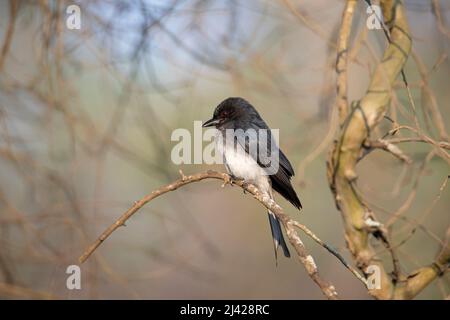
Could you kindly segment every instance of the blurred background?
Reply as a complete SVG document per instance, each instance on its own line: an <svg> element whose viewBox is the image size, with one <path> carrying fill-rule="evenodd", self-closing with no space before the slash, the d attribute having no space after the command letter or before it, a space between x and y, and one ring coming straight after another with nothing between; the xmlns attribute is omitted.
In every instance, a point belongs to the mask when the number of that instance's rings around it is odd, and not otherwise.
<svg viewBox="0 0 450 320"><path fill-rule="evenodd" d="M9 1L0 1L0 298L102 299L106 298L191 299L323 299L323 295L294 256L291 260L280 256L276 267L269 227L264 207L237 187L221 188L218 181L204 181L190 185L152 201L130 219L126 227L120 228L81 266L81 290L66 289L66 267L76 263L86 247L137 200L158 187L179 178L180 168L186 174L212 169L224 171L224 167L193 164L176 165L171 161L172 131L184 127L193 134L194 122L208 120L217 104L229 96L242 96L252 103L272 128L280 129L280 144L297 171L293 181L304 207L301 213L277 196L286 212L309 228L354 264L346 247L341 216L337 210L326 177L326 158L338 127L335 105L336 47L344 1L310 0L148 1ZM392 233L403 271L410 272L433 261L450 223L450 189L445 185L450 169L442 158L430 156L430 145L410 142L401 147L414 161L410 166L382 151L374 151L358 165L358 189L382 223L400 209L403 218L394 224ZM430 108L439 108L445 128L450 130L450 60L450 1L405 0L415 51L404 68L416 105L421 129L439 142L448 139L436 126ZM372 72L387 45L383 31L366 28L366 1L359 1L351 35L349 77L349 101L363 97ZM363 285L330 254L301 234L323 277L334 284L341 297L349 299L371 299ZM411 109L400 78L388 114L401 124L411 124ZM441 299L450 295L449 273L428 286L417 298ZM81 29L68 29L66 8L74 3L80 7ZM375 134L382 137L391 127L389 121L383 121ZM390 260L382 245L374 241L382 259Z"/></svg>

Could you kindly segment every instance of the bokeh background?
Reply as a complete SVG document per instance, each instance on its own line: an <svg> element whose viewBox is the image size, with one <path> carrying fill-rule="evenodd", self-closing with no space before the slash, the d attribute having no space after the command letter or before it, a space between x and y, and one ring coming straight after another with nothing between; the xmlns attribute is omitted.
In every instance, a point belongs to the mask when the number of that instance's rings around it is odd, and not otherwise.
<svg viewBox="0 0 450 320"><path fill-rule="evenodd" d="M0 1L0 242L0 298L101 299L105 298L282 299L323 299L322 294L296 259L280 257L276 266L265 208L236 187L221 188L218 181L205 181L188 186L152 201L130 219L125 227L118 229L82 267L82 290L66 289L66 266L76 264L84 249L136 200L179 177L180 168L186 174L212 169L225 170L220 166L185 164L178 166L171 161L172 131L184 127L193 134L194 121L209 120L216 105L229 96L241 96L252 102L272 128L280 129L280 145L295 167L294 185L305 208L300 213L280 197L276 198L286 211L353 262L345 245L341 215L336 209L326 178L326 158L338 125L334 106L336 45L344 1L310 0L259 1L253 0L206 1L202 0L168 1ZM450 189L444 185L450 171L447 163L438 157L425 161L431 149L428 144L410 143L401 147L415 162L408 166L383 151L374 151L358 165L358 189L382 222L404 206L403 218L392 227L402 269L409 272L432 261L450 223ZM405 0L416 59L410 57L405 70L418 110L419 122L426 133L441 141L427 108L432 101L439 107L445 126L450 129L450 60L450 1ZM352 30L349 77L349 100L361 99L387 42L382 30L367 30L366 1L360 1ZM303 235L306 246L315 258L322 276L333 283L344 299L370 299L363 285L330 254ZM411 112L405 89L399 78L392 104L399 124L411 123ZM441 299L450 295L450 282L448 274L425 289L417 298ZM66 8L73 3L81 8L81 30L68 30ZM433 96L423 89L420 68L424 71ZM381 136L391 128L386 120L375 134ZM380 243L373 241L383 259L389 259Z"/></svg>

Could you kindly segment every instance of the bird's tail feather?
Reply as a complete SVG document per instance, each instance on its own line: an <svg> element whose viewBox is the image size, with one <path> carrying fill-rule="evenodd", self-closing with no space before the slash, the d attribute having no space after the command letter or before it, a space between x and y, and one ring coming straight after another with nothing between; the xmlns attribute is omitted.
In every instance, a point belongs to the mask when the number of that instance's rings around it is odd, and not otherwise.
<svg viewBox="0 0 450 320"><path fill-rule="evenodd" d="M274 243L275 255L276 260L277 258L277 251L279 246L281 246L283 250L283 252L286 257L290 257L290 253L288 249L287 245L284 239L280 223L276 216L269 210L268 212L269 220L273 238Z"/></svg>

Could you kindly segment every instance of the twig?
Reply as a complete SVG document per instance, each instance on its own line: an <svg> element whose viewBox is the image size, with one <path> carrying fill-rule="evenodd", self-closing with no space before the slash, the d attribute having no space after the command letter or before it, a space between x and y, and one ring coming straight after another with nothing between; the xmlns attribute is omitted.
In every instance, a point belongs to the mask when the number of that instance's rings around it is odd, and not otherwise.
<svg viewBox="0 0 450 320"><path fill-rule="evenodd" d="M417 142L430 143L429 141L423 138L419 137L409 137L405 138L397 138L387 139L386 141L391 144L396 144L408 142ZM450 150L450 143L448 142L442 141L438 141L437 144L439 148Z"/></svg>
<svg viewBox="0 0 450 320"><path fill-rule="evenodd" d="M9 0L10 12L10 19L3 43L0 53L0 72L3 68L3 66L11 44L14 31L17 14L19 2L17 1L11 0L10 2Z"/></svg>
<svg viewBox="0 0 450 320"><path fill-rule="evenodd" d="M326 41L327 45L332 48L336 48L336 44L332 41L328 40L328 36L322 29L319 23L307 17L307 15L303 13L297 8L294 5L291 1L292 0L283 0L284 4L288 7L295 17L299 19L302 23L314 33Z"/></svg>
<svg viewBox="0 0 450 320"><path fill-rule="evenodd" d="M431 89L428 82L428 73L425 65L419 55L417 55L413 50L412 56L416 62L421 76L422 77L422 81L420 85L422 89L422 100L424 101L423 106L424 109L428 108L432 116L433 121L439 133L440 140L449 141L449 136L446 129L445 122L440 111L438 106L437 99L434 93Z"/></svg>
<svg viewBox="0 0 450 320"><path fill-rule="evenodd" d="M434 147L438 155L449 164L450 164L450 155L444 150L447 148L448 144L445 142L437 142L433 139L417 130L417 129L410 126L405 125L402 125L398 126L393 128L395 129L390 130L389 135L393 135L397 132L402 129L408 130L417 134L420 138L424 142L428 143Z"/></svg>
<svg viewBox="0 0 450 320"><path fill-rule="evenodd" d="M375 141L367 141L365 145L365 147L374 148L378 148L386 151L390 153L394 156L396 157L407 164L412 164L413 162L411 158L405 154L404 153L399 147L393 144L388 140L383 139L379 139Z"/></svg>
<svg viewBox="0 0 450 320"><path fill-rule="evenodd" d="M349 270L366 286L367 286L367 280L355 269L348 264L342 256L342 255L325 243L319 238L310 230L304 225L296 221L293 221L294 226L300 229L312 239L327 250L329 252L332 254Z"/></svg>
<svg viewBox="0 0 450 320"><path fill-rule="evenodd" d="M403 205L391 216L385 224L387 228L391 227L395 223L411 206L416 197L420 178L424 173L427 165L432 159L435 155L435 151L433 148L428 154L425 158L420 167L420 170L417 176L412 189Z"/></svg>
<svg viewBox="0 0 450 320"><path fill-rule="evenodd" d="M436 17L439 31L444 35L449 38L450 38L450 30L444 25L443 18L441 14L441 8L440 10L439 0L432 0L432 10Z"/></svg>

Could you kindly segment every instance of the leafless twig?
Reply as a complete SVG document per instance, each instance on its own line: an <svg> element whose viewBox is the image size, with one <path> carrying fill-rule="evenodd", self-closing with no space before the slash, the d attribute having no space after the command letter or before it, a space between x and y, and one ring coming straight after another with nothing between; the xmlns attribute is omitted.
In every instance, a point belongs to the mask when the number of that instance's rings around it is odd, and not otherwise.
<svg viewBox="0 0 450 320"><path fill-rule="evenodd" d="M333 285L323 280L319 275L317 267L312 256L308 253L295 228L299 228L315 241L338 258L358 279L366 285L366 279L344 261L341 255L327 245L310 230L305 226L293 220L287 215L283 211L281 207L266 195L260 193L254 185L239 181L232 180L228 174L211 171L186 176L180 171L182 178L165 186L159 188L137 202L99 236L100 237L90 246L87 249L79 259L80 263L85 262L91 255L115 230L124 225L128 219L146 204L156 198L168 192L174 191L188 184L208 179L216 179L224 181L224 185L229 184L233 184L239 186L249 193L262 204L276 214L282 223L286 231L289 241L294 247L298 255L299 259L304 266L308 274L321 289L325 296L330 299L337 299L337 294Z"/></svg>

